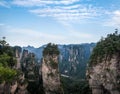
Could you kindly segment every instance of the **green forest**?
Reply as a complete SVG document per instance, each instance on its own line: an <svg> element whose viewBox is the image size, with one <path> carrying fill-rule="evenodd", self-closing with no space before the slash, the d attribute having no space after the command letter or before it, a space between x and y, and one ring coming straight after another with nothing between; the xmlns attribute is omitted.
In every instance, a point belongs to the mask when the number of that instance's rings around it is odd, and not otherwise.
<svg viewBox="0 0 120 94"><path fill-rule="evenodd" d="M113 55L119 54L120 56L120 33L119 35L118 30L117 28L113 34L108 34L106 38L104 38L102 37L101 39L97 44L93 51L89 61L89 65L92 66L97 64L103 61L110 60L111 59Z"/></svg>
<svg viewBox="0 0 120 94"><path fill-rule="evenodd" d="M15 63L16 65L16 60L14 55L14 51L12 47L10 46L9 45L5 40L4 37L1 41L0 39L0 83L5 82L10 82L14 79L16 79L17 75L17 70L14 69Z"/></svg>

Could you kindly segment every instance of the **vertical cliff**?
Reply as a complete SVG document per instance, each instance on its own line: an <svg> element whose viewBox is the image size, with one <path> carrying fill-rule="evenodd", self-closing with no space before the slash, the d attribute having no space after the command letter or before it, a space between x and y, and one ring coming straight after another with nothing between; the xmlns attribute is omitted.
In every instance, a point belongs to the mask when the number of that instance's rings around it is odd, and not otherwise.
<svg viewBox="0 0 120 94"><path fill-rule="evenodd" d="M21 68L21 64L20 64L22 52L22 48L18 46L16 46L12 49L14 49L14 52L17 63L16 64L16 69L20 69Z"/></svg>
<svg viewBox="0 0 120 94"><path fill-rule="evenodd" d="M34 53L29 53L28 50L23 50L23 53L21 61L22 69L22 70L25 75L26 80L27 78L28 84L27 89L30 93L31 94L37 94L39 87L39 70L35 57Z"/></svg>
<svg viewBox="0 0 120 94"><path fill-rule="evenodd" d="M86 66L90 56L93 49L96 45L95 43L85 43L83 44L79 44L63 45L58 45L58 48L60 52L59 59L59 69L60 73L71 77L74 78L81 78L81 79L85 78ZM46 45L44 45L38 48L35 48L30 46L22 48L28 50L30 52L36 53L35 54L37 57L39 61L41 59L43 54L42 53L42 52Z"/></svg>
<svg viewBox="0 0 120 94"><path fill-rule="evenodd" d="M42 73L43 85L45 93L46 94L63 94L63 93L60 81L60 76L58 68L58 63L59 51L57 47L57 45L52 44L48 44L47 46L43 51L42 67Z"/></svg>
<svg viewBox="0 0 120 94"><path fill-rule="evenodd" d="M60 61L59 65L60 71L61 73L69 76L73 78L81 78L81 79L85 78L86 66L92 51L95 46L95 43L87 44L86 42L86 44L70 45L64 45L60 47L59 45L60 52L60 56L59 61Z"/></svg>
<svg viewBox="0 0 120 94"><path fill-rule="evenodd" d="M92 89L92 94L120 94L120 34L119 34L116 32L112 34L110 34L106 37L108 38L101 39L97 44L91 56L89 64L89 69L88 67L87 74L86 72L89 82L89 84Z"/></svg>

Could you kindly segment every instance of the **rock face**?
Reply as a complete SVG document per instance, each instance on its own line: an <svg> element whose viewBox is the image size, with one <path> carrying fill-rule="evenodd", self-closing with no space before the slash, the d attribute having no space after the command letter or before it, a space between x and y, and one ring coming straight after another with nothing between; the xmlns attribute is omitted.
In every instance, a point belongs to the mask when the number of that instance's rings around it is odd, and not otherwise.
<svg viewBox="0 0 120 94"><path fill-rule="evenodd" d="M92 51L95 46L95 44L93 43L89 44L85 43L87 44L69 45L65 45L60 47L59 45L60 53L59 63L60 61L59 65L60 73L65 74L63 75L67 75L73 78L83 78L81 79L85 78L86 66Z"/></svg>
<svg viewBox="0 0 120 94"><path fill-rule="evenodd" d="M43 58L42 67L42 72L43 86L45 89L45 94L57 94L55 93L60 94L64 94L60 91L62 91L60 85L60 78L58 70L58 56L50 57L52 56L47 56Z"/></svg>
<svg viewBox="0 0 120 94"><path fill-rule="evenodd" d="M58 55L53 53L54 54L47 54L46 52L46 56L45 54L42 60L42 73L43 85L45 94L63 94L63 92L61 86L60 79L60 75L58 69ZM54 52L52 50L49 52Z"/></svg>
<svg viewBox="0 0 120 94"><path fill-rule="evenodd" d="M14 67L15 69L20 70L21 66L20 61L21 61L22 49L22 48L18 46L14 46L13 48L14 58L16 59L16 63Z"/></svg>
<svg viewBox="0 0 120 94"><path fill-rule="evenodd" d="M4 92L4 84L6 83L0 83L0 94L3 94Z"/></svg>
<svg viewBox="0 0 120 94"><path fill-rule="evenodd" d="M18 79L16 80L15 78L11 83L5 82L4 82L0 84L0 94L28 94L27 87L28 83L26 82L24 77L23 74L20 74Z"/></svg>
<svg viewBox="0 0 120 94"><path fill-rule="evenodd" d="M113 56L113 58L109 61L103 62L98 64L87 71L87 76L89 76L89 84L92 89L92 94L120 94L120 61L117 56Z"/></svg>
<svg viewBox="0 0 120 94"><path fill-rule="evenodd" d="M73 78L83 78L81 79L85 78L86 66L90 56L93 49L96 45L95 43L86 43L84 44L79 44L63 45L58 45L58 48L60 52L59 59L59 70L61 74L67 75ZM44 46L46 45L42 46L38 48L30 47L31 46L25 47L23 48L27 50L30 52L36 53L35 54L39 60L41 59L43 54L42 53L42 52L46 46Z"/></svg>
<svg viewBox="0 0 120 94"><path fill-rule="evenodd" d="M89 81L89 84L92 89L92 94L120 94L120 34L117 33L117 30L116 32L112 34L108 34L108 35L105 39L101 39L97 44L93 51L93 52L90 58L89 67L86 74L87 74L87 77Z"/></svg>
<svg viewBox="0 0 120 94"><path fill-rule="evenodd" d="M37 63L35 59L35 55L33 53L29 53L28 50L23 50L23 53L21 61L22 69L22 70L25 75L25 77L28 81L28 85L26 86L28 90L30 93L31 94L37 94L39 86L39 69L37 65Z"/></svg>

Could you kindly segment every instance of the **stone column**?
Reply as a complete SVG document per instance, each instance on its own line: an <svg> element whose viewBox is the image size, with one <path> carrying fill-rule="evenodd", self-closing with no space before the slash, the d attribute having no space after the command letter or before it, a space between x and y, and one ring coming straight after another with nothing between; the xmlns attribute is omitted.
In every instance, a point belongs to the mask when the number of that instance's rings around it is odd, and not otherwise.
<svg viewBox="0 0 120 94"><path fill-rule="evenodd" d="M1 83L0 86L0 94L3 94L4 90L4 83Z"/></svg>
<svg viewBox="0 0 120 94"><path fill-rule="evenodd" d="M58 56L53 56L55 57L49 56L47 56L43 58L42 65L42 73L43 85L45 93L46 94L63 94L63 93L60 81L60 77L58 69Z"/></svg>
<svg viewBox="0 0 120 94"><path fill-rule="evenodd" d="M103 88L99 85L93 85L95 86L91 86L92 90L92 94L103 94ZM116 94L115 92L114 94Z"/></svg>
<svg viewBox="0 0 120 94"><path fill-rule="evenodd" d="M109 92L111 92L111 94L120 94L120 93L117 89L113 89Z"/></svg>

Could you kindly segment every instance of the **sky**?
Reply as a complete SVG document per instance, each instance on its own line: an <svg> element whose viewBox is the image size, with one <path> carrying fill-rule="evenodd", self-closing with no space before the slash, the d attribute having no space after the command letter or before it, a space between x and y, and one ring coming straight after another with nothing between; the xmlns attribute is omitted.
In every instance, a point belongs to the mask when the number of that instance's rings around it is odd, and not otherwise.
<svg viewBox="0 0 120 94"><path fill-rule="evenodd" d="M115 32L116 27L119 31L120 25L120 0L0 0L0 39L5 36L6 37L6 41L12 46L18 45L19 46L25 46L30 45L35 47L39 47L50 42L57 44L78 44L85 43L98 42L103 35L104 38L107 34Z"/></svg>

